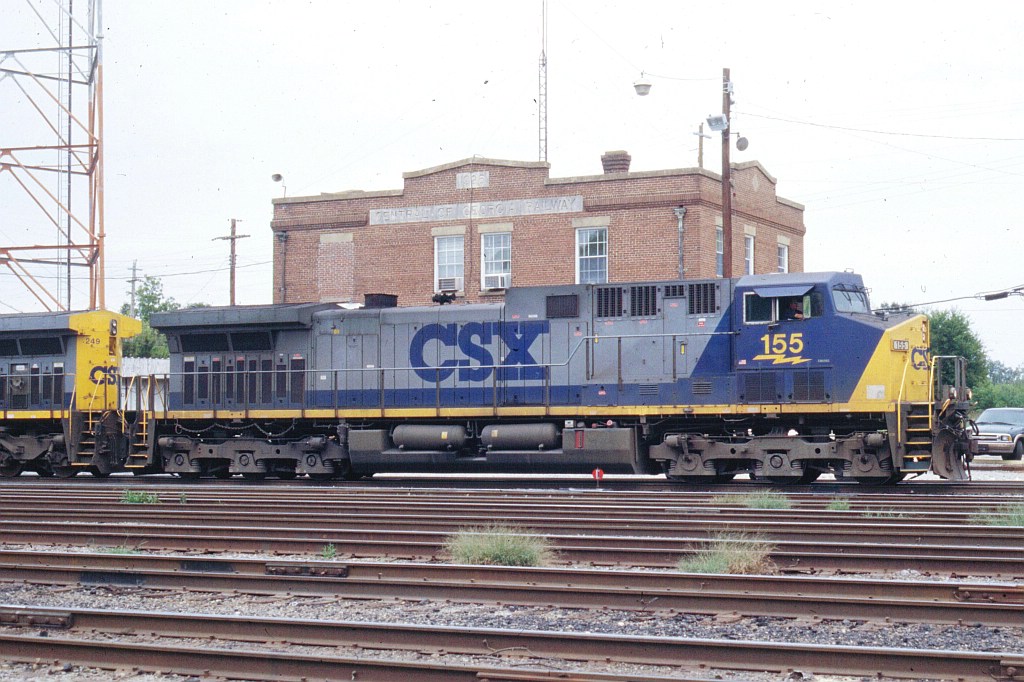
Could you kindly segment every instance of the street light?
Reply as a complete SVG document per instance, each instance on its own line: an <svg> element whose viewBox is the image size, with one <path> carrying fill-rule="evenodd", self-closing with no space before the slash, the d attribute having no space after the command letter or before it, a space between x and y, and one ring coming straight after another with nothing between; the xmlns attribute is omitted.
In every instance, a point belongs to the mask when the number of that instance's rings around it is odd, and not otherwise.
<svg viewBox="0 0 1024 682"><path fill-rule="evenodd" d="M272 181L282 183L283 193L283 197L287 197L287 188L283 181L284 180L284 176L280 174L276 173L271 176Z"/></svg>
<svg viewBox="0 0 1024 682"><path fill-rule="evenodd" d="M722 114L709 116L707 121L712 131L720 131L722 135L722 201L723 255L723 278L732 277L732 212L731 189L731 167L729 158L730 126L730 114L732 87L729 68L723 68L723 95ZM641 78L634 82L634 88L638 96L648 96L652 86L642 71ZM739 138L738 147L742 152L748 145L746 138Z"/></svg>

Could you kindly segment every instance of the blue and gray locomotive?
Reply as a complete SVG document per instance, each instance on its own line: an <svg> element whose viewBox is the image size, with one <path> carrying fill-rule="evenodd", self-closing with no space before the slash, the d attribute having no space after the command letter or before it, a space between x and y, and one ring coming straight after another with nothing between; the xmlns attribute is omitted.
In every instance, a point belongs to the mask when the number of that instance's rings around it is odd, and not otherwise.
<svg viewBox="0 0 1024 682"><path fill-rule="evenodd" d="M150 323L169 337L172 363L161 408L143 416L147 445L134 445L133 460L141 471L172 472L188 479L204 476L357 477L382 472L591 472L664 473L673 480L717 483L742 473L779 483L810 482L825 472L867 483L885 483L930 470L945 478L964 479L969 443L963 359L930 357L928 319L916 314L873 315L861 277L852 273L829 272L751 276L729 279L511 288L502 303L346 309L333 303L189 309L154 315Z"/></svg>

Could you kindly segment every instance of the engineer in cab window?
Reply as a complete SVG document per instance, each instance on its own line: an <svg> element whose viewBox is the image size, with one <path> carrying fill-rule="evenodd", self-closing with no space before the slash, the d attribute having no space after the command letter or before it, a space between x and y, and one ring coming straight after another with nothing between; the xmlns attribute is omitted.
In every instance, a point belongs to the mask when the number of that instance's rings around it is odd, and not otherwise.
<svg viewBox="0 0 1024 682"><path fill-rule="evenodd" d="M785 320L802 320L804 319L802 302L800 298L790 298L780 314L780 319Z"/></svg>

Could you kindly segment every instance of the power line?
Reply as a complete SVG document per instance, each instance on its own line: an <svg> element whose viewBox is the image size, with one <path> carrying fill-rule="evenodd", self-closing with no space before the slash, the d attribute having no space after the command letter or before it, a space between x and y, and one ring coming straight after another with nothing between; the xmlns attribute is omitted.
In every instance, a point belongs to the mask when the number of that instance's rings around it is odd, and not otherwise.
<svg viewBox="0 0 1024 682"><path fill-rule="evenodd" d="M867 129L826 124L812 122L740 111L743 115L752 117L815 127L856 132L875 134L908 137L973 141L1024 141L1024 138L959 136L890 131Z"/></svg>

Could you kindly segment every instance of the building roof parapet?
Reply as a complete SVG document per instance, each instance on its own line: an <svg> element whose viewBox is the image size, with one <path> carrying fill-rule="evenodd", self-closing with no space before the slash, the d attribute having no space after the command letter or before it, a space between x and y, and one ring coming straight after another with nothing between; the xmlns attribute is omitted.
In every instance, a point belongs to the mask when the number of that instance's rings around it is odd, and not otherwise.
<svg viewBox="0 0 1024 682"><path fill-rule="evenodd" d="M533 169L550 169L550 163L543 161L526 161L504 160L479 157L472 157L416 171L412 171L403 173L403 179L409 179L421 177L469 165L484 165Z"/></svg>
<svg viewBox="0 0 1024 682"><path fill-rule="evenodd" d="M597 182L621 179L637 179L692 175L700 175L715 179L720 179L719 175L705 169L697 168L682 168L678 169L671 169L617 173L603 173L595 175L581 176L573 176L561 178L548 178L544 184L553 185L574 184L588 182Z"/></svg>
<svg viewBox="0 0 1024 682"><path fill-rule="evenodd" d="M355 190L348 190L337 192L325 192L318 195L286 197L272 199L272 204L276 205L297 204L304 204L321 201L347 200L354 199L370 199L386 197L397 197L403 195L403 190L390 189L373 191Z"/></svg>

